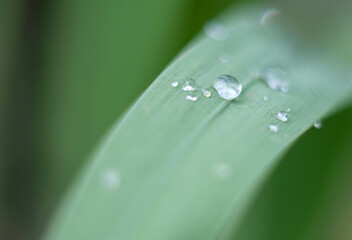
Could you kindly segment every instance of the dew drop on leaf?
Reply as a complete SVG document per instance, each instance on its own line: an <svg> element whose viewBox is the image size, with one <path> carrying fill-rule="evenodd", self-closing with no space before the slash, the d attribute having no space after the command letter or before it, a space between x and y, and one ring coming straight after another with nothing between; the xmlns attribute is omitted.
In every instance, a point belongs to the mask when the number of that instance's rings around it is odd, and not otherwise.
<svg viewBox="0 0 352 240"><path fill-rule="evenodd" d="M198 97L196 96L188 95L184 98L187 100L192 101L194 102L198 100Z"/></svg>
<svg viewBox="0 0 352 240"><path fill-rule="evenodd" d="M216 21L210 21L205 24L204 29L205 34L210 38L217 41L224 41L228 38L229 34L229 33L225 26L224 26L220 23Z"/></svg>
<svg viewBox="0 0 352 240"><path fill-rule="evenodd" d="M222 63L228 63L230 60L230 55L228 53L224 52L222 53L218 56L218 60Z"/></svg>
<svg viewBox="0 0 352 240"><path fill-rule="evenodd" d="M172 87L176 88L179 84L177 81L176 82L172 82L171 85Z"/></svg>
<svg viewBox="0 0 352 240"><path fill-rule="evenodd" d="M284 122L288 121L288 116L286 112L281 111L277 113L276 116L277 119Z"/></svg>
<svg viewBox="0 0 352 240"><path fill-rule="evenodd" d="M103 171L101 175L101 181L104 188L107 189L111 190L115 189L119 187L121 182L121 178L119 174L116 170L112 169L107 169Z"/></svg>
<svg viewBox="0 0 352 240"><path fill-rule="evenodd" d="M206 89L202 89L202 92L203 96L207 97L207 98L211 97L212 94L210 90Z"/></svg>
<svg viewBox="0 0 352 240"><path fill-rule="evenodd" d="M285 71L283 69L279 68L269 68L260 73L260 77L265 81L269 88L273 90L277 90L285 93L289 91L289 84L287 80L287 75Z"/></svg>
<svg viewBox="0 0 352 240"><path fill-rule="evenodd" d="M231 165L227 163L216 163L213 168L213 172L214 176L218 179L224 180L229 178L231 177L233 173L233 169L232 165Z"/></svg>
<svg viewBox="0 0 352 240"><path fill-rule="evenodd" d="M213 84L213 86L216 90L221 98L225 99L226 100L232 100L238 97L240 94L242 90L242 86L240 82L235 78L233 76L227 75L222 75L218 77L217 77Z"/></svg>
<svg viewBox="0 0 352 240"><path fill-rule="evenodd" d="M314 122L313 126L317 129L321 129L323 126L322 122L319 120L318 120Z"/></svg>
<svg viewBox="0 0 352 240"><path fill-rule="evenodd" d="M190 78L186 80L182 87L182 90L185 91L195 91L197 89L197 85L196 80L195 80L191 78Z"/></svg>
<svg viewBox="0 0 352 240"><path fill-rule="evenodd" d="M278 125L269 125L269 130L275 133L278 132L279 128Z"/></svg>

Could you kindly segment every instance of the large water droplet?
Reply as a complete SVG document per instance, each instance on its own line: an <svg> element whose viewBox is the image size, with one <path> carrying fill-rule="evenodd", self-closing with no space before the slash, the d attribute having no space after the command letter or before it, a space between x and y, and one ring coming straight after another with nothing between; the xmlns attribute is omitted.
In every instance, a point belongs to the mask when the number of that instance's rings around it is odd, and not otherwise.
<svg viewBox="0 0 352 240"><path fill-rule="evenodd" d="M121 180L121 178L118 172L113 169L107 169L103 171L101 177L101 181L104 188L112 190L113 189L117 189L115 188L119 187Z"/></svg>
<svg viewBox="0 0 352 240"><path fill-rule="evenodd" d="M279 128L278 125L269 125L269 130L275 133L278 132Z"/></svg>
<svg viewBox="0 0 352 240"><path fill-rule="evenodd" d="M242 90L242 86L237 79L229 75L222 75L218 77L217 77L213 84L213 86L217 91L220 97L226 100L232 100L238 97L240 94Z"/></svg>
<svg viewBox="0 0 352 240"><path fill-rule="evenodd" d="M190 78L186 80L182 87L182 90L185 91L195 91L197 89L197 85L196 80L195 80L191 78Z"/></svg>
<svg viewBox="0 0 352 240"><path fill-rule="evenodd" d="M281 121L285 122L288 121L288 116L286 112L281 111L276 114L276 118L280 120Z"/></svg>
<svg viewBox="0 0 352 240"><path fill-rule="evenodd" d="M205 32L208 37L214 40L219 41L223 41L227 39L229 35L229 33L227 29L220 23L216 21L209 21L209 22L205 24L204 29Z"/></svg>
<svg viewBox="0 0 352 240"><path fill-rule="evenodd" d="M172 81L171 86L175 88L177 87L179 83L176 81L177 82L173 82Z"/></svg>
<svg viewBox="0 0 352 240"><path fill-rule="evenodd" d="M198 100L198 97L196 96L188 95L184 98L187 100L192 101L194 102Z"/></svg>
<svg viewBox="0 0 352 240"><path fill-rule="evenodd" d="M315 124L313 124L316 129L321 129L323 126L322 122L319 120L318 120L313 123Z"/></svg>
<svg viewBox="0 0 352 240"><path fill-rule="evenodd" d="M207 97L207 98L211 97L212 94L210 90L206 89L202 89L202 92L203 96Z"/></svg>
<svg viewBox="0 0 352 240"><path fill-rule="evenodd" d="M263 25L273 18L281 14L281 13L278 9L272 8L268 9L267 9L263 14L261 18L260 23Z"/></svg>

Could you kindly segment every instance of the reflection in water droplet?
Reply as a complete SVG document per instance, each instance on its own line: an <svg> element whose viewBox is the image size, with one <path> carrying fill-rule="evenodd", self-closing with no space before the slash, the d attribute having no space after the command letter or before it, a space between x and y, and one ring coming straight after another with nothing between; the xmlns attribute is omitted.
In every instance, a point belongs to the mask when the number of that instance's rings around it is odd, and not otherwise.
<svg viewBox="0 0 352 240"><path fill-rule="evenodd" d="M191 78L190 78L186 80L182 87L182 90L185 91L195 91L197 89L197 85L196 80L195 80Z"/></svg>
<svg viewBox="0 0 352 240"><path fill-rule="evenodd" d="M223 63L228 63L230 60L230 55L228 53L224 52L225 53L221 53L218 57L219 61Z"/></svg>
<svg viewBox="0 0 352 240"><path fill-rule="evenodd" d="M319 120L318 120L313 123L315 124L313 124L316 129L321 129L323 126L322 122Z"/></svg>
<svg viewBox="0 0 352 240"><path fill-rule="evenodd" d="M233 169L232 165L231 165L227 163L218 163L214 165L213 169L213 173L216 178L223 180L227 179L231 177L233 173Z"/></svg>
<svg viewBox="0 0 352 240"><path fill-rule="evenodd" d="M202 89L202 92L203 96L207 97L207 98L211 97L211 93L212 94L210 90L206 89Z"/></svg>
<svg viewBox="0 0 352 240"><path fill-rule="evenodd" d="M280 120L281 121L286 122L288 120L288 116L286 112L283 112L281 111L276 114L276 118Z"/></svg>
<svg viewBox="0 0 352 240"><path fill-rule="evenodd" d="M278 132L279 128L277 125L269 125L270 132L271 131L275 133Z"/></svg>
<svg viewBox="0 0 352 240"><path fill-rule="evenodd" d="M263 100L266 101L270 100L269 99L269 97L265 95L264 97L263 95Z"/></svg>
<svg viewBox="0 0 352 240"><path fill-rule="evenodd" d="M263 25L273 18L281 14L281 13L278 9L272 8L268 9L267 9L263 14L261 18L260 23Z"/></svg>
<svg viewBox="0 0 352 240"><path fill-rule="evenodd" d="M204 29L205 32L208 37L214 40L219 41L224 41L228 38L229 34L228 30L220 23L216 21L209 21L209 22L205 24Z"/></svg>
<svg viewBox="0 0 352 240"><path fill-rule="evenodd" d="M184 98L187 100L192 101L194 102L198 100L198 97L190 95L188 95Z"/></svg>
<svg viewBox="0 0 352 240"><path fill-rule="evenodd" d="M175 88L177 87L179 83L177 82L173 82L172 81L171 86Z"/></svg>
<svg viewBox="0 0 352 240"><path fill-rule="evenodd" d="M238 97L240 94L242 90L242 86L237 79L229 75L222 75L218 77L217 77L213 84L213 86L217 91L220 97L226 100L232 100Z"/></svg>
<svg viewBox="0 0 352 240"><path fill-rule="evenodd" d="M120 186L121 180L121 178L117 171L116 171L113 169L107 169L103 171L101 177L102 184L104 188L112 190L115 189Z"/></svg>

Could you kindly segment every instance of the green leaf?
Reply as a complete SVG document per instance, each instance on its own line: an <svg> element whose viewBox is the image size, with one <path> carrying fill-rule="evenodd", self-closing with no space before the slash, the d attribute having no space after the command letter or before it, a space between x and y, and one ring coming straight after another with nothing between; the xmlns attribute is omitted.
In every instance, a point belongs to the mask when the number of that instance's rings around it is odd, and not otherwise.
<svg viewBox="0 0 352 240"><path fill-rule="evenodd" d="M68 193L48 234L46 239L169 239L229 239L237 229L252 199L281 156L296 139L311 127L313 122L337 110L351 95L351 85L343 69L326 60L323 55L315 53L301 43L296 35L288 32L281 18L273 18L264 24L259 23L264 9L256 8L243 8L235 11L231 9L218 19L231 34L225 42L214 41L201 33L186 49L155 81L112 130ZM186 93L179 88L171 88L171 82L177 81L181 83L190 77L195 78L201 88L208 88L216 77L225 74L234 75L243 85L244 89L240 97L230 102L221 99L214 90L211 98L201 97L195 102L185 100ZM290 91L286 93L272 90L252 73L278 66L282 67L290 80ZM287 122L280 122L274 115L288 107L292 109ZM223 52L230 54L230 62L220 63L218 57ZM271 132L268 127L271 123L280 126L277 133ZM263 101L263 96L269 96L269 101Z"/></svg>

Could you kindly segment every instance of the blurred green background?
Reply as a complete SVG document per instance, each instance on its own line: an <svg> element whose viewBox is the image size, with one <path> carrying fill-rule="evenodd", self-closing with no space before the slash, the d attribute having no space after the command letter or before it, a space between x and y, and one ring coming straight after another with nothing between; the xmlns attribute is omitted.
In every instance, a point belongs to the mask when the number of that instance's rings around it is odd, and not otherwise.
<svg viewBox="0 0 352 240"><path fill-rule="evenodd" d="M79 168L109 128L137 98L196 33L201 30L203 23L231 5L247 3L249 1L217 0L151 0L147 1L113 0L94 1L90 0L1 0L0 11L0 126L1 130L0 159L0 239L38 239L44 231L53 212ZM263 189L246 222L261 225L264 232L257 231L255 236L248 235L251 231L244 226L239 239L281 239L282 231L290 232L307 231L312 221L300 219L320 218L317 214L336 214L332 217L344 221L338 213L341 209L332 210L322 201L336 201L337 205L350 203L351 195L343 194L352 180L347 177L351 171L343 171L345 166L350 166L352 135L350 124L352 115L351 108L330 119L322 131L311 130L292 148ZM310 44L349 68L352 62L352 37L350 12L352 8L348 1L319 1L265 1L279 7L289 16L296 32ZM331 200L325 191L333 191L332 184L340 187L335 199ZM317 232L307 233L307 239L315 239ZM301 202L291 200L296 196L305 196ZM319 226L330 225L325 221L318 222ZM280 231L276 230L275 224L283 225ZM294 234L283 239L297 239ZM321 202L321 211L317 210L317 202ZM281 222L282 217L293 221ZM337 168L338 174L329 170ZM273 204L279 208L267 208ZM301 188L307 181L312 183ZM289 205L291 210L284 211Z"/></svg>

